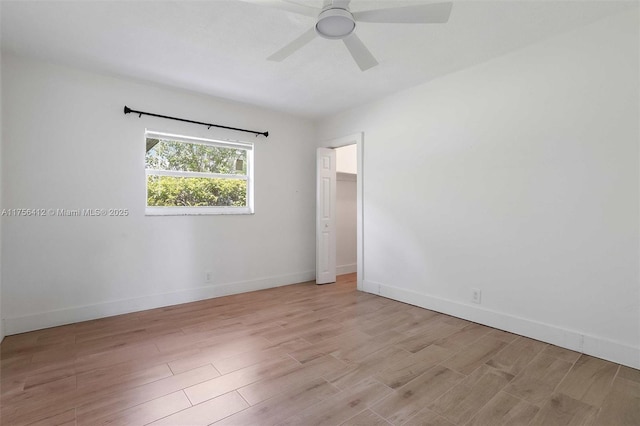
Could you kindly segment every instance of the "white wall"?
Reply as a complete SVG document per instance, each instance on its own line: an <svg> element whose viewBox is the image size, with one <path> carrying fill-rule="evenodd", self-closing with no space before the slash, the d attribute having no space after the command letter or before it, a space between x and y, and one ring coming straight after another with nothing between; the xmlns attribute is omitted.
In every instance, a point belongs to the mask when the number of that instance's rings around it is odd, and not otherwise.
<svg viewBox="0 0 640 426"><path fill-rule="evenodd" d="M322 141L364 130L364 285L368 291L452 314L640 368L639 193L639 41L637 8L365 106L328 118L319 124L317 140ZM471 304L471 288L482 289L482 304Z"/></svg>
<svg viewBox="0 0 640 426"><path fill-rule="evenodd" d="M3 243L3 310L8 334L69 322L204 298L309 280L314 278L314 190L315 150L313 143L313 125L308 121L258 108L213 98L11 56L4 56L2 77L4 154L2 171L4 185L3 204L4 208L127 208L129 217L4 217ZM145 217L144 128L203 137L240 139L255 142L255 215ZM124 104L135 109L269 132L269 139L160 119L123 114ZM204 283L205 270L213 271L213 284Z"/></svg>
<svg viewBox="0 0 640 426"><path fill-rule="evenodd" d="M336 148L336 170L340 173L344 173L357 174L357 144L352 144L341 147Z"/></svg>

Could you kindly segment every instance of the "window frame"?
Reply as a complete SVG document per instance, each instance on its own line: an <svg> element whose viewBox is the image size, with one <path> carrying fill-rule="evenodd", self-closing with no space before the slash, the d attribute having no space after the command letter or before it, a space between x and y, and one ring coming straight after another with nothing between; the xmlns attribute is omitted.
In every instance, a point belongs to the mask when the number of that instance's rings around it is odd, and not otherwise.
<svg viewBox="0 0 640 426"><path fill-rule="evenodd" d="M204 145L222 148L241 149L246 151L246 161L247 175L198 172L157 170L147 169L145 160L145 216L222 215L249 215L254 214L254 158L253 154L254 146L253 142L235 141L225 141L160 132L146 129L145 134L145 145L148 138L164 139L183 143ZM234 206L148 206L148 179L149 175L159 176L184 177L245 180L247 189L246 198L247 205L242 207Z"/></svg>

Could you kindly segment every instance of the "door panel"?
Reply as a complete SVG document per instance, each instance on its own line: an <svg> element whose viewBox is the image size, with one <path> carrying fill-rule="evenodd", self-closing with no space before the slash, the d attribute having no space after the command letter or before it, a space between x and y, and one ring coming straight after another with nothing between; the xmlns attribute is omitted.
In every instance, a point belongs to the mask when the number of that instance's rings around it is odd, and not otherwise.
<svg viewBox="0 0 640 426"><path fill-rule="evenodd" d="M317 284L322 284L335 282L336 278L336 228L335 211L336 189L336 154L333 149L323 148L318 148L317 155L317 191L316 226L316 280Z"/></svg>

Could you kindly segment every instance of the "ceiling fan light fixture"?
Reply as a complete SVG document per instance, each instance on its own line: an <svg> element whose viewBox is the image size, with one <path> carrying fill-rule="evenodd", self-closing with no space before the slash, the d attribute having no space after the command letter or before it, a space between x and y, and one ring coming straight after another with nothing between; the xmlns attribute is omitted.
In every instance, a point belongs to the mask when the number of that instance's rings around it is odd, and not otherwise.
<svg viewBox="0 0 640 426"><path fill-rule="evenodd" d="M332 9L328 9L320 13L315 28L318 35L324 38L331 39L343 39L352 33L355 29L355 21L351 13L345 9L333 8Z"/></svg>

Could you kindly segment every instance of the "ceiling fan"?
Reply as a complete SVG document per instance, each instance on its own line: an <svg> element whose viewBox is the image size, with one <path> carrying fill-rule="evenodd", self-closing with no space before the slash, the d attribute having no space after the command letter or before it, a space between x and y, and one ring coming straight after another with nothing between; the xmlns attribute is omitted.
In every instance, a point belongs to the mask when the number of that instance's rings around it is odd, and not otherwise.
<svg viewBox="0 0 640 426"><path fill-rule="evenodd" d="M380 23L446 23L449 19L452 6L451 2L434 3L381 9L351 12L349 8L350 0L325 0L322 9L303 4L285 0L243 0L248 2L267 6L316 18L316 23L313 27L267 58L268 60L280 62L307 44L317 36L328 39L337 40L342 40L360 69L364 71L377 65L377 61L355 32L357 22Z"/></svg>

